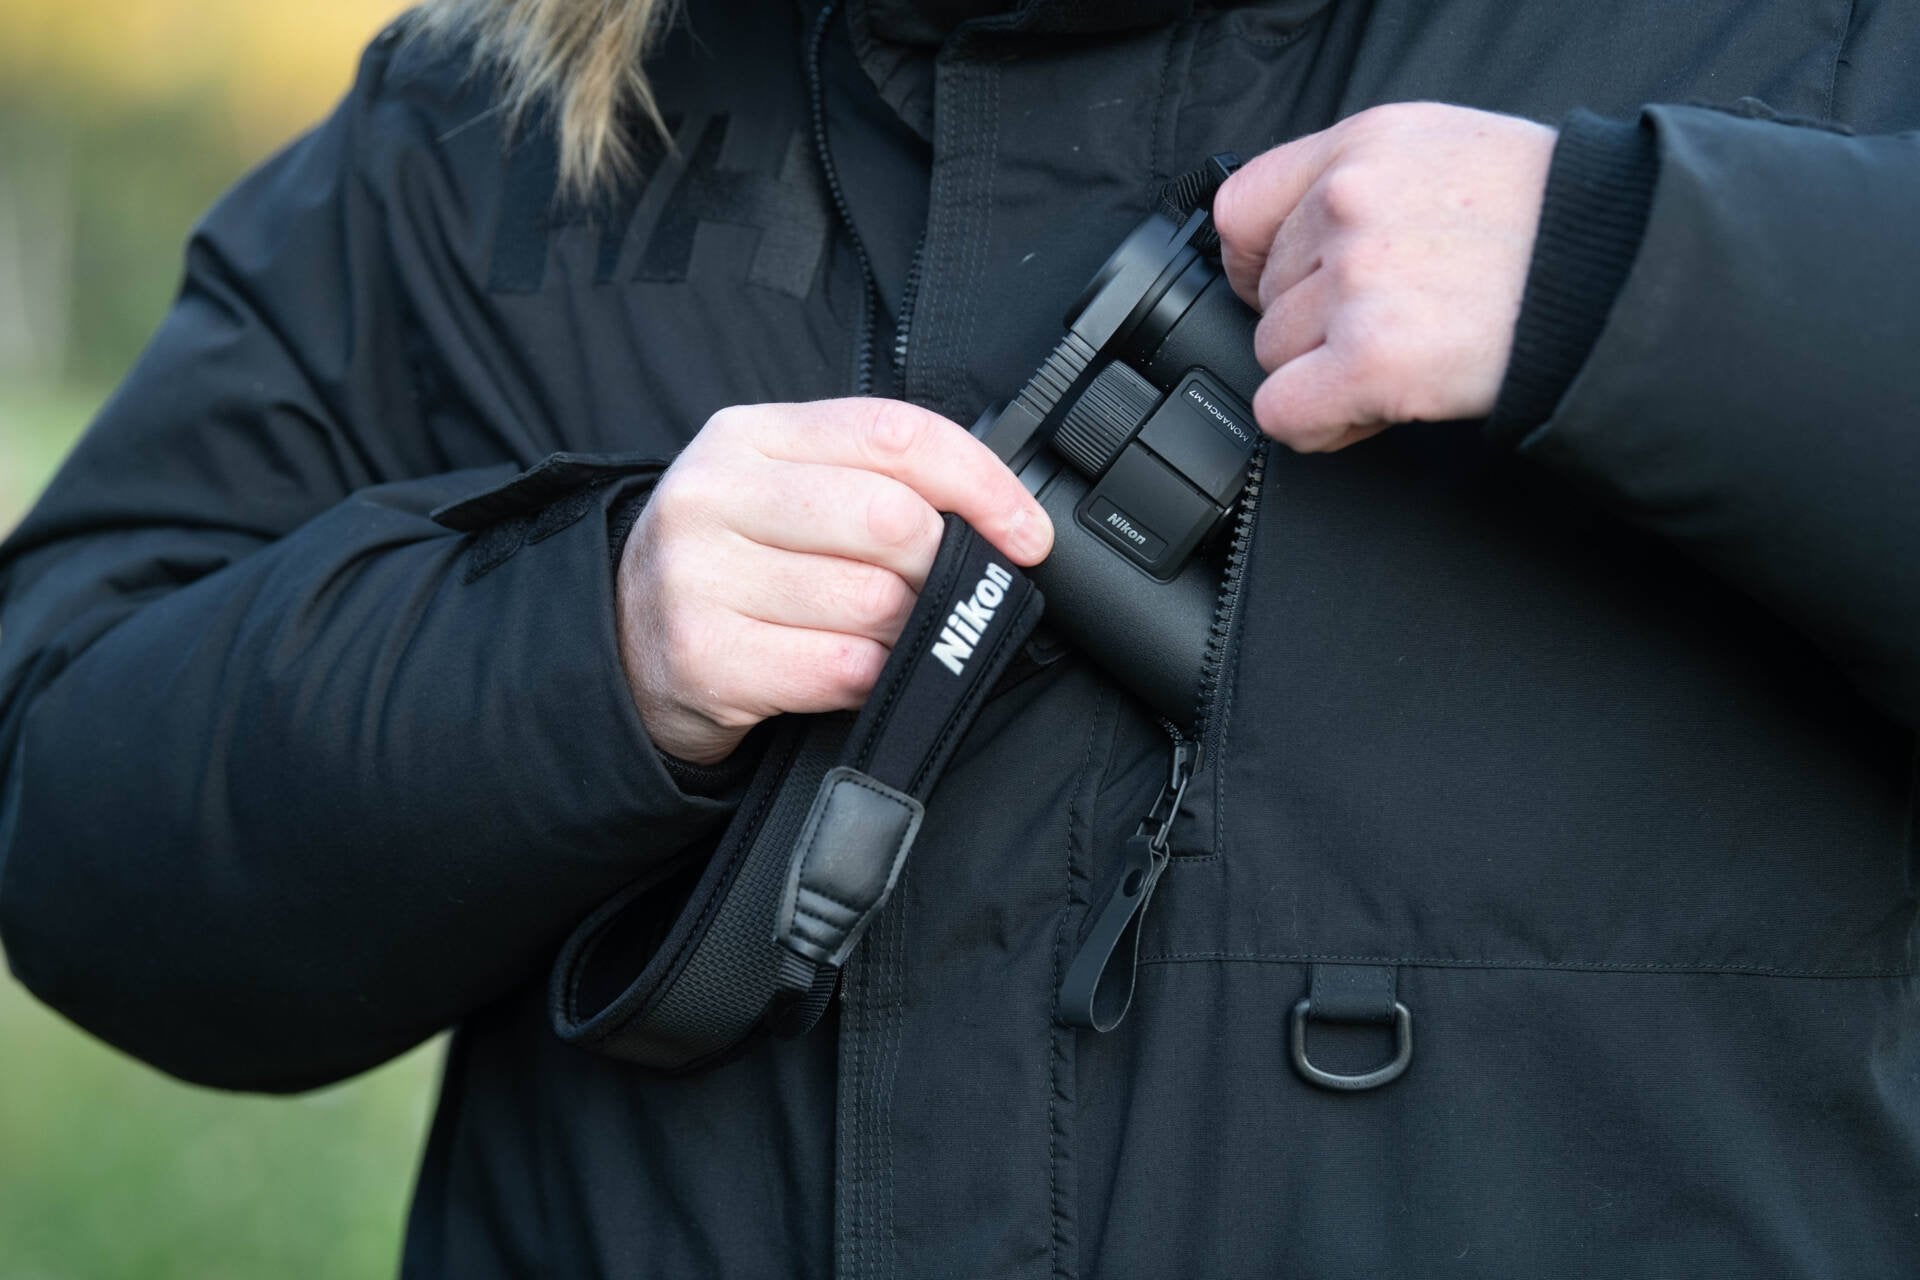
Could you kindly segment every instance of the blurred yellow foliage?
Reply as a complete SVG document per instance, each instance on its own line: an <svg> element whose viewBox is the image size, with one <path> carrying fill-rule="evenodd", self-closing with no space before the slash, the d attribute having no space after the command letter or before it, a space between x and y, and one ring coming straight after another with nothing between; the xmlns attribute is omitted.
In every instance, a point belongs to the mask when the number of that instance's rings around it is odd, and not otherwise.
<svg viewBox="0 0 1920 1280"><path fill-rule="evenodd" d="M257 151L321 117L350 82L359 48L407 5L391 0L0 0L0 88L55 97L75 110L125 111L203 94L214 102L235 142Z"/></svg>

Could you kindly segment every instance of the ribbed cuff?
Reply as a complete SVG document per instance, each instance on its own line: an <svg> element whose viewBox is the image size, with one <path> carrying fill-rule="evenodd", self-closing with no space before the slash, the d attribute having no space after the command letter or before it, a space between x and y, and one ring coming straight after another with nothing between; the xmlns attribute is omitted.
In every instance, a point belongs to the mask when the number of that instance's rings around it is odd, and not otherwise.
<svg viewBox="0 0 1920 1280"><path fill-rule="evenodd" d="M1491 440L1511 446L1552 414L1595 344L1632 265L1642 237L1658 172L1658 157L1650 129L1639 122L1609 120L1585 111L1574 111L1562 125L1548 177L1542 211L1508 369L1486 429Z"/></svg>
<svg viewBox="0 0 1920 1280"><path fill-rule="evenodd" d="M699 765L672 755L656 747L656 751L664 767L684 794L710 799L738 799L736 792L742 792L758 765L763 744L758 735L750 735L728 757L713 765Z"/></svg>

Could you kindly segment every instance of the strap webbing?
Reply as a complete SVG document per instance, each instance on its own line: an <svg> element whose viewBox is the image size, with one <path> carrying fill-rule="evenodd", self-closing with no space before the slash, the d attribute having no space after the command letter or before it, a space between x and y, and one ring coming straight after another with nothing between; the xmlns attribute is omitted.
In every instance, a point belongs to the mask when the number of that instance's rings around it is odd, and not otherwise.
<svg viewBox="0 0 1920 1280"><path fill-rule="evenodd" d="M1157 194L1157 208L1178 226L1195 211L1211 209L1213 198L1221 185L1240 167L1241 162L1235 153L1223 152L1210 157L1203 165L1180 175L1162 186ZM1210 219L1195 237L1192 244L1203 253L1212 254L1219 250L1219 238L1217 230Z"/></svg>
<svg viewBox="0 0 1920 1280"><path fill-rule="evenodd" d="M664 936L659 922L674 906L662 888L671 868L629 887L582 923L562 948L552 979L552 1015L557 1034L571 1043L656 1070L679 1074L719 1064L765 1032L794 1036L811 1028L830 1002L838 972L897 882L929 797L956 744L1040 617L1043 598L1025 576L960 519L948 515L945 537L920 598L875 688L859 716L784 717L772 727L764 757L732 822Z"/></svg>

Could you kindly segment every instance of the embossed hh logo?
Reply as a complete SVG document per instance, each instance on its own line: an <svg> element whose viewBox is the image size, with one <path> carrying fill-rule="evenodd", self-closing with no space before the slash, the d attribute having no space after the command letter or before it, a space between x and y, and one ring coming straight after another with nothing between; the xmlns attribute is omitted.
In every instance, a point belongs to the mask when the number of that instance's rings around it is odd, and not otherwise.
<svg viewBox="0 0 1920 1280"><path fill-rule="evenodd" d="M550 145L524 145L511 157L489 277L490 289L508 293L535 293L545 279L551 233L561 227L585 223L601 231L594 279L603 285L623 278L670 284L686 280L696 257L697 234L702 224L722 224L757 231L757 242L747 264L745 283L799 299L810 293L831 234L826 197L805 135L791 130L775 174L728 162L731 116L725 113L667 120L676 145L670 153L656 156L648 173L628 183L617 204L591 212L553 208L554 158Z"/></svg>

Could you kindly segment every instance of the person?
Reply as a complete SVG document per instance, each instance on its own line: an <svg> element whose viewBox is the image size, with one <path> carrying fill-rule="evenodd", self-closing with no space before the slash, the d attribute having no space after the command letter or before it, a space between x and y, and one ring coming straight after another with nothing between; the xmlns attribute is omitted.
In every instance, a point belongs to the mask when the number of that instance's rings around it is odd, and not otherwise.
<svg viewBox="0 0 1920 1280"><path fill-rule="evenodd" d="M1920 724L1920 84L1920 10L1908 0L1581 5L845 0L843 6L444 0L375 41L339 111L235 188L197 230L174 311L0 558L0 925L14 972L76 1023L175 1076L227 1088L292 1092L344 1078L454 1027L402 1264L408 1276L1898 1275L1920 1247L1920 1004L1915 1003L1915 727ZM1046 518L960 425L1015 390L1059 334L1058 316L1167 180L1225 149L1253 157L1215 199L1225 270L1260 318L1258 421L1272 439L1237 619L1165 879L1142 926L1132 1014L1106 1035L1055 1018L1059 974L1094 898L1166 774L1162 728L1088 656L1040 636L1001 680L933 795L904 879L850 963L826 1024L703 1073L663 1078L555 1036L547 975L570 930L630 884L664 931L737 802L767 718L861 704L952 511L1023 566L1047 554ZM1411 1065L1383 1088L1320 1088L1291 1059L1351 1074L1394 1052L1398 1004Z"/></svg>

